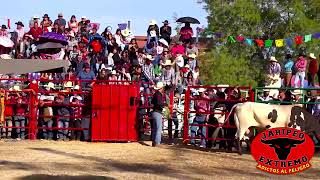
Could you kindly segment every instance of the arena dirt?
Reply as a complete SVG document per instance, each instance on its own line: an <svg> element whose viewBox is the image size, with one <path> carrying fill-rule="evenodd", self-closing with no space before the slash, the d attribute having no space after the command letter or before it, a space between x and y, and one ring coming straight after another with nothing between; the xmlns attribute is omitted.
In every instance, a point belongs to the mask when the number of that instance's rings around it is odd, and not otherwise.
<svg viewBox="0 0 320 180"><path fill-rule="evenodd" d="M160 148L155 148L147 146L150 142L145 144L135 143L96 143L74 142L36 141L8 141L0 140L0 166L1 180L11 179L26 180L35 180L42 179L46 180L75 179L176 179L215 179L219 177L226 179L280 179L316 179L320 177L320 159L319 155L315 156L311 162L313 167L305 172L297 175L287 176L276 176L263 173L255 168L256 164L251 155L247 154L240 156L235 153L211 152L206 152L186 146L167 146Z"/></svg>

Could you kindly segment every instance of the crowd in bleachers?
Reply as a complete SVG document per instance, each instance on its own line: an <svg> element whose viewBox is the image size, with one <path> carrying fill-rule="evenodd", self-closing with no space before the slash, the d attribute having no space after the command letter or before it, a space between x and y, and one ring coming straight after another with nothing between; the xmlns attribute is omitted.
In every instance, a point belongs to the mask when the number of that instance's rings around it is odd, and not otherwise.
<svg viewBox="0 0 320 180"><path fill-rule="evenodd" d="M15 103L21 100L15 96L27 97L27 93L18 91L29 88L32 80L41 80L40 86L42 91L39 95L38 110L39 117L38 124L43 130L39 131L39 138L45 138L49 139L56 138L65 140L71 138L68 130L60 130L55 133L45 128L57 127L61 128L76 127L88 127L81 125L83 118L77 118L76 114L87 115L91 113L84 113L80 105L75 107L62 105L75 103L84 104L83 97L72 94L57 94L52 92L56 91L79 92L91 90L93 83L115 84L121 81L141 83L141 89L145 94L150 94L154 85L161 80L164 84L167 92L175 92L182 94L188 85L200 85L198 57L199 51L197 45L193 40L193 31L189 23L185 23L185 26L181 28L178 38L172 38L172 30L168 20L163 21L161 27L155 20L151 20L146 28L147 41L143 47L139 46L130 28L118 28L113 32L110 26L106 27L103 32L99 35L100 23L95 23L83 15L79 21L74 15L67 21L61 12L55 20L46 13L42 18L33 15L27 25L20 21L15 23L17 28L10 31L6 25L1 25L0 36L0 60L13 59L67 60L71 63L67 72L37 72L25 74L0 74L2 88L15 91L2 96L6 102L11 101ZM28 104L24 98L24 103L17 104L22 112L16 112L16 108L6 104L5 113L1 118L1 123L8 127L13 126L15 130L15 138L24 138L26 129L15 127L24 126L28 123L28 113L31 107L26 107L22 104ZM64 39L54 42L56 47L39 48L50 33L62 35ZM5 78L25 78L30 80L26 83L17 83ZM2 132L2 136L13 137L10 127ZM61 116L56 119L45 116ZM79 139L79 134L75 134L74 139ZM56 44L61 43L62 48Z"/></svg>

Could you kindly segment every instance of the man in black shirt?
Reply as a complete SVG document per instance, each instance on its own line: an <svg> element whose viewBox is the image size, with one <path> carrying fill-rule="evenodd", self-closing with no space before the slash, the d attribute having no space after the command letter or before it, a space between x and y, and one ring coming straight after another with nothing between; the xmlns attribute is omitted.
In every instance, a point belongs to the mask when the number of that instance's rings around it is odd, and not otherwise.
<svg viewBox="0 0 320 180"><path fill-rule="evenodd" d="M169 25L168 19L167 21L166 19L163 23L164 25L160 28L160 32L161 38L165 39L169 44L171 43L171 39L170 37L172 32L170 31L172 31L170 26Z"/></svg>
<svg viewBox="0 0 320 180"><path fill-rule="evenodd" d="M153 147L160 145L161 141L162 122L162 111L164 107L166 104L166 97L164 91L164 85L162 82L158 82L154 88L156 91L153 96L152 100L153 108L152 117L153 121L152 134L152 146L155 146Z"/></svg>

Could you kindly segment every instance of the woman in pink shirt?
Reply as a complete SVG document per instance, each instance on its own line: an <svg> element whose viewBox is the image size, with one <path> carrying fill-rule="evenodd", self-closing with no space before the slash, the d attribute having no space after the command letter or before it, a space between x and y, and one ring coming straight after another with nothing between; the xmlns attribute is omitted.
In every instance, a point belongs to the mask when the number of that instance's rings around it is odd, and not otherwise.
<svg viewBox="0 0 320 180"><path fill-rule="evenodd" d="M298 83L300 79L300 88L303 88L304 86L305 74L307 63L307 59L306 61L305 56L302 52L301 54L300 52L299 57L295 63L296 73L294 83L294 87L297 88L298 88Z"/></svg>

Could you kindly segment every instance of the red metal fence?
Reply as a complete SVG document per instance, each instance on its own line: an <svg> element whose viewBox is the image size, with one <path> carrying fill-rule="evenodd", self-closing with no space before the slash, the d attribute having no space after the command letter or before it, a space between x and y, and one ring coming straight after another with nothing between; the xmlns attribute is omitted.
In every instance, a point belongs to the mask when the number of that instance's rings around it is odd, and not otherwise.
<svg viewBox="0 0 320 180"><path fill-rule="evenodd" d="M254 96L251 87L227 87L205 86L189 86L185 94L184 115L183 138L184 143L188 143L197 144L199 139L201 144L208 146L208 142L211 146L212 141L233 141L235 136L225 136L220 138L218 137L212 137L214 131L223 130L235 130L235 126L230 120L229 112L234 104L241 102L250 101L254 101ZM196 94L200 91L205 91L206 95L202 96ZM223 89L226 93L220 93L220 97L219 94ZM226 94L226 97L223 97L223 94ZM229 135L231 134L227 132ZM202 106L203 108L199 107Z"/></svg>

